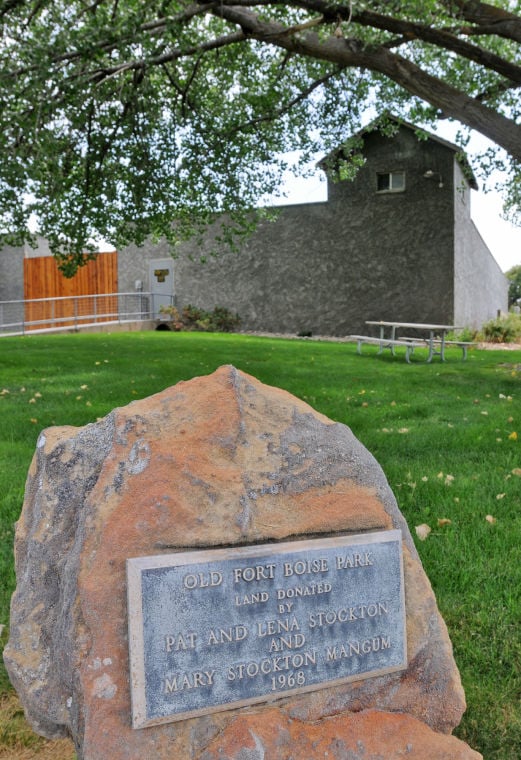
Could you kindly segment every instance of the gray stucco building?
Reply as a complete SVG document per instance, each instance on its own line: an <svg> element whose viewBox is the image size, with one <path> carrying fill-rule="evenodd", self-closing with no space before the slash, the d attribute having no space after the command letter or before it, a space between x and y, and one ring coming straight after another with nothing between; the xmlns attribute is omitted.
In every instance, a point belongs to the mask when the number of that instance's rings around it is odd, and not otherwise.
<svg viewBox="0 0 521 760"><path fill-rule="evenodd" d="M353 182L332 180L346 147L338 149L319 164L328 173L328 200L324 202L280 207L276 221L263 221L236 254L224 249L217 259L208 254L215 250L215 229L209 229L201 245L191 242L180 245L178 259L171 258L166 244L131 246L119 252L116 259L99 255L112 270L111 287L121 293L151 292L154 316L159 316L159 306L173 302L179 307L189 304L210 310L220 305L240 314L242 329L287 333L343 335L365 332L365 320L388 320L453 324L474 329L508 308L508 282L478 232L470 216L471 188L478 189L472 171L458 147L431 134L418 139L416 127L395 119L396 133L387 137L371 125L358 135L363 141L362 151L365 162ZM50 256L47 244L41 239L38 247L4 248L0 253L0 301L24 300L24 259ZM37 297L50 297L42 276L40 292L36 278ZM67 294L74 294L74 282L67 282Z"/></svg>
<svg viewBox="0 0 521 760"><path fill-rule="evenodd" d="M364 164L353 181L329 181L327 202L281 207L276 222L263 221L238 253L225 252L203 264L199 260L212 249L212 229L201 246L182 244L178 258L172 261L162 244L140 248L130 247L119 253L119 290L133 290L139 280L146 291L173 289L176 306L190 304L208 309L221 305L241 315L243 329L293 333L344 335L365 330L365 320L376 319L452 324L477 328L507 308L507 281L470 218L470 188L478 189L472 171L458 147L433 135L418 140L415 126L397 120L398 130L389 138L371 126L362 132ZM167 268L173 277L159 284L154 272ZM333 167L341 154L341 148L320 165Z"/></svg>

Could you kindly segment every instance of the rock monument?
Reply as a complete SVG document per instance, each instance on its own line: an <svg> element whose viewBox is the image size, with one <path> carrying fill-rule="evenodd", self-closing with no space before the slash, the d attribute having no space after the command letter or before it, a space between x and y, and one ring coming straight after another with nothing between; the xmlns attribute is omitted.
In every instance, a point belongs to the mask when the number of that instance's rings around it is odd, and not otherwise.
<svg viewBox="0 0 521 760"><path fill-rule="evenodd" d="M378 463L344 425L332 422L287 392L267 386L228 365L209 376L183 382L145 400L134 402L83 428L50 428L41 433L28 478L24 506L15 535L17 586L12 602L10 638L3 657L34 730L50 738L72 736L80 760L132 760L177 758L195 760L373 759L476 760L482 756L451 735L466 706L447 631L405 522Z"/></svg>

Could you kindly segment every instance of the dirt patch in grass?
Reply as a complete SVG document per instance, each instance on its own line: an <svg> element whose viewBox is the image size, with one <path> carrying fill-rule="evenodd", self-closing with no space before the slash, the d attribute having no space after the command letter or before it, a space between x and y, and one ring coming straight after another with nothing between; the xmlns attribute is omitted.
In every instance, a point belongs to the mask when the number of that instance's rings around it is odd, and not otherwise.
<svg viewBox="0 0 521 760"><path fill-rule="evenodd" d="M71 742L67 740L50 741L42 740L42 743L31 748L6 748L0 751L0 759L5 760L74 760L76 756Z"/></svg>
<svg viewBox="0 0 521 760"><path fill-rule="evenodd" d="M521 344L517 343L500 343L482 342L477 344L478 348L486 350L505 350L516 351L521 349Z"/></svg>
<svg viewBox="0 0 521 760"><path fill-rule="evenodd" d="M50 741L36 735L31 729L24 717L23 710L15 693L10 692L0 697L0 760L7 760L72 760L76 758L74 747L71 741L65 739L54 741Z"/></svg>

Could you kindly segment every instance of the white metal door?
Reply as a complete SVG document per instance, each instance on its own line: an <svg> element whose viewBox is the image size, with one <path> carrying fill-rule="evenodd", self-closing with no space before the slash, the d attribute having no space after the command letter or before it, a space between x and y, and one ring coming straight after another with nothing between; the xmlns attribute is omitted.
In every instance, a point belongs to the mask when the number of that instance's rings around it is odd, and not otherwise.
<svg viewBox="0 0 521 760"><path fill-rule="evenodd" d="M174 287L173 258L165 258L163 259L154 259L149 261L149 273L150 291L152 295L152 309L153 317L157 319L162 317L160 310L160 306L173 306Z"/></svg>

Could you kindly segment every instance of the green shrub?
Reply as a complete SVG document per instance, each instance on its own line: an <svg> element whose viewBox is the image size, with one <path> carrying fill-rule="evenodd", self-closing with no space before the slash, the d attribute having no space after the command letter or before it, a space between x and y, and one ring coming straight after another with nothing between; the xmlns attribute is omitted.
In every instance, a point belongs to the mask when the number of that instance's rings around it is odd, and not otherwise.
<svg viewBox="0 0 521 760"><path fill-rule="evenodd" d="M518 342L521 338L521 316L514 314L508 314L507 316L494 319L484 324L482 329L483 333L483 337L485 341L497 343L507 343Z"/></svg>
<svg viewBox="0 0 521 760"><path fill-rule="evenodd" d="M170 327L175 331L181 331L184 327L182 319L180 314L177 308L173 306L165 306L161 305L159 310L161 314L169 317Z"/></svg>
<svg viewBox="0 0 521 760"><path fill-rule="evenodd" d="M214 326L216 331L221 332L232 332L239 328L241 319L237 313L234 314L224 307L216 306L212 313L212 323Z"/></svg>
<svg viewBox="0 0 521 760"><path fill-rule="evenodd" d="M183 322L186 326L186 329L197 329L199 325L203 325L205 321L208 323L211 315L207 312L201 309L188 304L188 305L182 308L182 318ZM204 331L204 327L200 328Z"/></svg>
<svg viewBox="0 0 521 760"><path fill-rule="evenodd" d="M466 327L462 329L457 331L447 333L447 339L450 340L466 342L476 342L482 340L482 336L480 335L478 331L470 327Z"/></svg>
<svg viewBox="0 0 521 760"><path fill-rule="evenodd" d="M189 304L179 310L173 306L160 306L160 312L165 315L168 315L170 319L170 327L175 331L227 332L232 332L237 329L240 324L240 318L237 313L233 313L224 307L217 306L210 312Z"/></svg>

